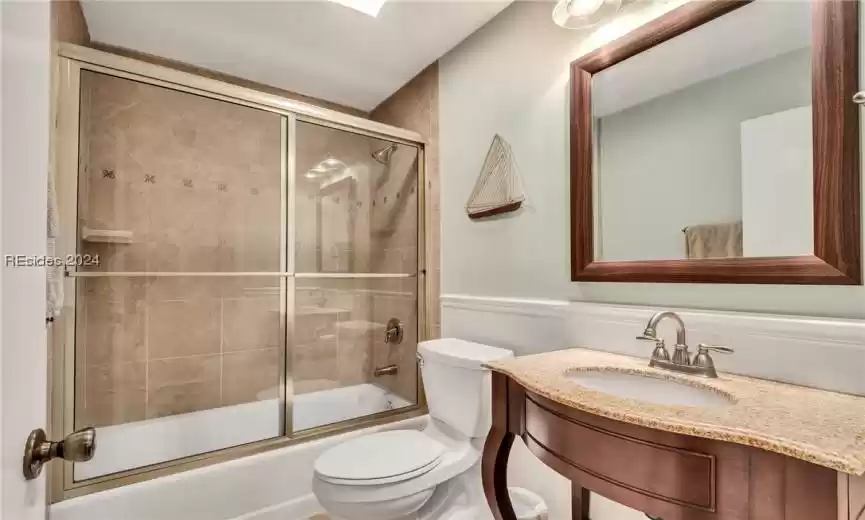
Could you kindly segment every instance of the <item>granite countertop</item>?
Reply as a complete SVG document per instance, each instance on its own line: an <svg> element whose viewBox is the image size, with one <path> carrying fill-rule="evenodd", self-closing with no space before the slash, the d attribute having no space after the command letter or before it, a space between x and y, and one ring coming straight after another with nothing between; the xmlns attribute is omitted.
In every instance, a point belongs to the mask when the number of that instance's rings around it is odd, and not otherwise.
<svg viewBox="0 0 865 520"><path fill-rule="evenodd" d="M851 395L722 373L716 380L648 367L648 360L582 348L575 348L488 363L490 369L509 376L529 390L553 401L586 412L627 423L670 432L742 444L778 453L854 475L865 475L865 398ZM711 390L730 399L730 404L713 407L663 405L611 395L580 386L565 375L569 370L621 371L657 377Z"/></svg>

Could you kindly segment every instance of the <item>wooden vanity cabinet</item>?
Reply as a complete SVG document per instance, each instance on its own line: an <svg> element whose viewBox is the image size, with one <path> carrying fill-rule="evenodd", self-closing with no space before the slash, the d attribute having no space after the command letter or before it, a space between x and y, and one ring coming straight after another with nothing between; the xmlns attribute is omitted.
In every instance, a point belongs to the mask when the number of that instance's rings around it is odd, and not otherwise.
<svg viewBox="0 0 865 520"><path fill-rule="evenodd" d="M600 417L559 404L529 391L504 374L492 373L492 427L487 439L482 462L483 482L487 500L497 520L516 520L507 492L506 471L511 444L518 435L540 460L573 482L573 520L588 520L589 491L664 520L834 520L848 517L838 512L847 508L839 504L839 476L834 470L754 447L666 432Z"/></svg>

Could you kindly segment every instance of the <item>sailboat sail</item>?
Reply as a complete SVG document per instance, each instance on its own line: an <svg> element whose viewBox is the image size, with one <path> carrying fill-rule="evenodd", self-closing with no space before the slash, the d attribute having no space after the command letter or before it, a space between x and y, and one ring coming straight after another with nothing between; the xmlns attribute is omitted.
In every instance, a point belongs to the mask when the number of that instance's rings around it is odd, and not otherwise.
<svg viewBox="0 0 865 520"><path fill-rule="evenodd" d="M485 160L479 177L466 205L467 214L472 219L478 219L517 210L526 199L510 146L501 136L495 134Z"/></svg>

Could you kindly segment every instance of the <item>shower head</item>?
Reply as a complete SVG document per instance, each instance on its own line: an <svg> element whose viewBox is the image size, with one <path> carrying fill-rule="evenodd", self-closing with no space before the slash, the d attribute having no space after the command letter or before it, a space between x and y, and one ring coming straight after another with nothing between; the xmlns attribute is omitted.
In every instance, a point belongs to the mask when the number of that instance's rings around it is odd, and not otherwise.
<svg viewBox="0 0 865 520"><path fill-rule="evenodd" d="M390 161L391 157L393 153L397 148L397 144L390 144L390 145L375 151L370 154L379 163L384 165L388 165Z"/></svg>

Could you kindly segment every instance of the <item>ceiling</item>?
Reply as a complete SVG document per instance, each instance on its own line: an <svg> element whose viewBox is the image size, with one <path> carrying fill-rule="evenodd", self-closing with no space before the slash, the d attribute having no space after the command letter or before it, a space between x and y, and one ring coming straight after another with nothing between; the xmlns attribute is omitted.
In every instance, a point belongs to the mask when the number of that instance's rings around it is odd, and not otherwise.
<svg viewBox="0 0 865 520"><path fill-rule="evenodd" d="M180 61L366 111L370 111L427 66L444 54L506 7L512 0L444 1L389 0L375 18L341 5L323 0L303 1L118 1L84 0L82 4L92 40Z"/></svg>

